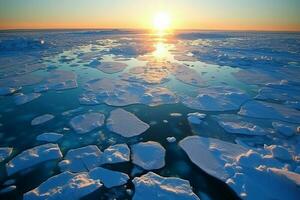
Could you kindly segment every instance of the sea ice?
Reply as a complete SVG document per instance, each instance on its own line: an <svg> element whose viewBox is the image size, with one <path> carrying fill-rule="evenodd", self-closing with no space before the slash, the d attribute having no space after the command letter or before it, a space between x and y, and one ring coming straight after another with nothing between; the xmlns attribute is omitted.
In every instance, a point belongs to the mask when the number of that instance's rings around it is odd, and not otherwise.
<svg viewBox="0 0 300 200"><path fill-rule="evenodd" d="M100 180L102 184L103 183L106 188L109 188L126 184L129 178L129 177L127 174L120 172L107 169L100 167L96 167L98 168L95 168L89 172L90 177L95 180Z"/></svg>
<svg viewBox="0 0 300 200"><path fill-rule="evenodd" d="M101 163L101 157L102 153L99 148L95 145L91 145L83 147L69 150L62 161L58 164L60 168L61 171L82 172L88 171L100 165Z"/></svg>
<svg viewBox="0 0 300 200"><path fill-rule="evenodd" d="M70 120L70 126L78 133L87 133L97 128L101 127L104 123L105 118L104 114L100 113L92 112L91 113L87 113L82 115L79 115L75 117Z"/></svg>
<svg viewBox="0 0 300 200"><path fill-rule="evenodd" d="M200 113L198 112L194 112L196 113L189 113L188 116L187 120L188 120L190 124L194 124L199 125L203 122L202 121L206 116L206 114Z"/></svg>
<svg viewBox="0 0 300 200"><path fill-rule="evenodd" d="M148 172L148 173L140 177L135 177L132 182L133 182L135 188L135 192L132 200L145 200L162 199L195 200L199 200L199 198L194 194L190 185L189 181L175 177L163 177L156 174L152 172Z"/></svg>
<svg viewBox="0 0 300 200"><path fill-rule="evenodd" d="M92 67L96 67L99 70L105 73L111 74L123 71L127 66L127 64L119 62L100 62L99 65L95 66Z"/></svg>
<svg viewBox="0 0 300 200"><path fill-rule="evenodd" d="M31 122L32 127L33 126L42 124L47 122L53 119L54 117L53 115L49 114L45 114L34 118Z"/></svg>
<svg viewBox="0 0 300 200"><path fill-rule="evenodd" d="M289 122L294 123L299 123L300 121L300 111L287 107L283 105L273 103L269 103L260 101L247 101L241 108L238 114L245 116L259 118L268 119L272 119Z"/></svg>
<svg viewBox="0 0 300 200"><path fill-rule="evenodd" d="M149 142L141 142L137 144L135 144L131 146L132 154L132 162L146 170L159 169L165 166L165 156L166 150L159 143L151 141L147 141Z"/></svg>
<svg viewBox="0 0 300 200"><path fill-rule="evenodd" d="M1 162L8 158L11 154L13 150L13 148L7 147L0 147L0 162Z"/></svg>
<svg viewBox="0 0 300 200"><path fill-rule="evenodd" d="M287 137L294 136L292 135L296 134L297 130L297 126L292 124L281 122L277 121L279 122L273 122L272 125L275 130L282 135Z"/></svg>
<svg viewBox="0 0 300 200"><path fill-rule="evenodd" d="M64 172L54 176L45 181L41 185L34 189L24 194L24 200L35 200L42 199L40 200L62 199L68 199L79 200L83 197L99 189L102 185L98 179L96 180L90 177L89 173L78 173Z"/></svg>
<svg viewBox="0 0 300 200"><path fill-rule="evenodd" d="M35 99L39 98L42 95L39 93L29 93L27 94L19 93L14 96L14 100L16 104L17 105L21 105L29 102L34 100Z"/></svg>
<svg viewBox="0 0 300 200"><path fill-rule="evenodd" d="M173 143L176 142L176 138L174 137L167 137L166 139L169 143Z"/></svg>
<svg viewBox="0 0 300 200"><path fill-rule="evenodd" d="M119 108L112 111L111 112L109 117L107 120L106 125L109 130L116 133L121 135L124 137L131 137L139 135L146 131L149 127L149 125L139 119L133 114L124 110L124 109Z"/></svg>
<svg viewBox="0 0 300 200"><path fill-rule="evenodd" d="M232 114L220 114L222 115L214 116L218 123L226 132L230 133L246 135L264 135L268 132L256 124L250 122L246 119L240 116Z"/></svg>
<svg viewBox="0 0 300 200"><path fill-rule="evenodd" d="M110 164L114 163L127 162L130 160L130 150L127 144L117 144L109 147L104 150L101 156L101 163L104 164L108 163Z"/></svg>
<svg viewBox="0 0 300 200"><path fill-rule="evenodd" d="M16 156L6 164L6 169L8 176L10 176L23 170L28 168L33 167L38 164L46 161L58 159L62 158L62 155L59 146L56 144L47 143L49 144L40 145L24 151Z"/></svg>
<svg viewBox="0 0 300 200"><path fill-rule="evenodd" d="M233 88L217 86L215 87L202 88L198 89L199 96L195 97L191 97L187 96L183 97L183 101L182 99L183 104L190 108L199 110L208 111L225 111L238 110L242 104L248 100L249 96L241 91Z"/></svg>
<svg viewBox="0 0 300 200"><path fill-rule="evenodd" d="M62 138L63 136L63 134L60 134L52 132L47 132L49 133L43 133L39 135L38 135L36 139L39 141L54 142L55 142Z"/></svg>
<svg viewBox="0 0 300 200"><path fill-rule="evenodd" d="M10 95L21 89L21 87L17 88L9 87L0 87L0 96Z"/></svg>

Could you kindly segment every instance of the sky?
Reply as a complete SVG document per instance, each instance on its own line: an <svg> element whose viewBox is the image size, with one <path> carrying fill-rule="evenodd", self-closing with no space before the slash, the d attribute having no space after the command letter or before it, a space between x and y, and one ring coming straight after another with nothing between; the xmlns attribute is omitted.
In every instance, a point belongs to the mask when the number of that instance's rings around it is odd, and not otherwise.
<svg viewBox="0 0 300 200"><path fill-rule="evenodd" d="M293 31L300 31L300 0L159 0L56 0L0 0L0 29L32 29L55 28L119 28L148 29L152 27L152 22L156 13L161 12L167 12L171 19L171 27L174 29L205 29L228 30L270 30Z"/></svg>

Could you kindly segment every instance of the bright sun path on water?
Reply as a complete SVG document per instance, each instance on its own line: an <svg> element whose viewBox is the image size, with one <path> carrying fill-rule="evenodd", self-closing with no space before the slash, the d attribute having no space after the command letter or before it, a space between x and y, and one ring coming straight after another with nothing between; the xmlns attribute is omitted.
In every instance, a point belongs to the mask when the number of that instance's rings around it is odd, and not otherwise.
<svg viewBox="0 0 300 200"><path fill-rule="evenodd" d="M153 21L153 25L155 30L158 34L163 34L167 32L170 28L171 23L171 19L169 14L165 12L161 12L157 13L154 17Z"/></svg>

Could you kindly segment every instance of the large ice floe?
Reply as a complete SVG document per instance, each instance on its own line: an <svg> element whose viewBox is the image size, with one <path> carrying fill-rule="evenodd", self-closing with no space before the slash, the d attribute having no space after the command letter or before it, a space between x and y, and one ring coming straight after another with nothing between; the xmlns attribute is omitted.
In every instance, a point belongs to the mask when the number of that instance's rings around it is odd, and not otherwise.
<svg viewBox="0 0 300 200"><path fill-rule="evenodd" d="M34 126L42 124L47 122L53 119L54 117L53 115L49 114L45 114L34 118L31 122L31 125Z"/></svg>
<svg viewBox="0 0 300 200"><path fill-rule="evenodd" d="M139 83L120 80L116 79L103 78L99 79L96 79L89 81L85 84L85 92L80 96L79 100L81 104L94 105L103 103L114 106L124 106L134 104L144 104L152 106L163 104L168 104L177 103L178 99L175 94L166 88L162 87L149 87Z"/></svg>
<svg viewBox="0 0 300 200"><path fill-rule="evenodd" d="M99 179L92 179L89 173L78 173L64 172L54 176L45 181L41 185L34 189L24 194L24 200L37 200L42 199L40 200L61 199L68 199L79 200L89 194L99 189L102 185Z"/></svg>
<svg viewBox="0 0 300 200"><path fill-rule="evenodd" d="M150 170L157 169L164 167L165 163L165 155L166 151L162 145L157 142L151 141L147 141L149 142L143 142L135 144L131 146L132 154L132 162L146 170Z"/></svg>
<svg viewBox="0 0 300 200"><path fill-rule="evenodd" d="M49 133L43 133L37 136L36 139L36 140L40 141L51 142L55 142L62 138L63 136L63 134L56 133L52 132L47 132Z"/></svg>
<svg viewBox="0 0 300 200"><path fill-rule="evenodd" d="M106 188L109 188L126 184L129 179L129 177L127 174L120 172L107 169L100 167L96 167L98 168L95 168L89 172L90 177L94 179L95 180L100 180L102 184L103 183Z"/></svg>
<svg viewBox="0 0 300 200"><path fill-rule="evenodd" d="M111 74L123 71L127 66L127 64L119 62L100 62L99 64L95 66L94 64L93 67L94 67L101 71L105 73Z"/></svg>
<svg viewBox="0 0 300 200"><path fill-rule="evenodd" d="M81 172L85 172L90 170L100 165L101 163L101 157L102 153L99 148L95 145L90 145L83 147L69 150L62 161L58 164L60 168L61 171Z"/></svg>
<svg viewBox="0 0 300 200"><path fill-rule="evenodd" d="M0 162L1 162L8 158L11 154L13 150L13 148L7 147L0 147Z"/></svg>
<svg viewBox="0 0 300 200"><path fill-rule="evenodd" d="M83 114L75 117L70 120L70 126L78 133L87 133L97 128L101 127L104 123L105 118L104 114L100 113L92 112L90 113Z"/></svg>
<svg viewBox="0 0 300 200"><path fill-rule="evenodd" d="M118 134L124 137L131 137L139 135L146 131L150 126L146 123L142 121L133 114L123 109L119 108L110 112L110 116L107 120L106 125L109 130Z"/></svg>
<svg viewBox="0 0 300 200"><path fill-rule="evenodd" d="M52 70L54 71L49 71L49 73L47 77L40 83L42 84L37 85L34 89L35 92L44 92L50 90L63 90L77 88L77 77L75 73L71 71L57 70Z"/></svg>
<svg viewBox="0 0 300 200"><path fill-rule="evenodd" d="M17 105L21 105L32 101L40 97L42 95L39 93L31 93L27 94L19 93L14 96L14 100L16 104Z"/></svg>
<svg viewBox="0 0 300 200"><path fill-rule="evenodd" d="M259 126L251 122L247 119L243 117L237 115L231 114L220 114L222 115L214 116L214 117L218 123L226 132L230 133L246 135L259 135L257 136L266 135L267 133L267 131Z"/></svg>
<svg viewBox="0 0 300 200"><path fill-rule="evenodd" d="M135 188L135 192L132 200L147 200L162 199L194 200L199 200L196 194L194 194L190 185L189 181L175 177L163 177L156 174L152 172L148 172L148 173L140 177L135 177L132 182L133 182Z"/></svg>
<svg viewBox="0 0 300 200"><path fill-rule="evenodd" d="M190 108L205 111L225 111L238 110L243 103L247 101L250 97L246 94L238 89L227 87L215 86L217 87L211 87L198 89L198 91L199 95L195 97L185 96L184 96L182 101L184 105L185 105Z"/></svg>
<svg viewBox="0 0 300 200"><path fill-rule="evenodd" d="M236 144L225 142L217 139L209 138L205 138L198 136L189 136L179 142L180 147L186 152L192 162L207 173L225 182L243 199L255 199L259 200L268 199L288 199L295 200L299 198L300 188L300 175L288 170L283 162L279 161L281 159L292 159L289 153L284 148L276 146L267 147L263 150L249 149Z"/></svg>
<svg viewBox="0 0 300 200"><path fill-rule="evenodd" d="M59 159L63 157L62 156L59 146L56 144L49 143L43 145L37 146L30 149L28 149L22 152L9 161L6 165L6 169L7 173L9 176L29 168L46 161Z"/></svg>
<svg viewBox="0 0 300 200"><path fill-rule="evenodd" d="M244 104L241 108L239 112L240 115L251 117L266 119L272 119L277 120L294 123L300 123L300 111L297 110L292 108L287 107L287 106L275 103L271 103L260 101L248 101L248 102Z"/></svg>
<svg viewBox="0 0 300 200"><path fill-rule="evenodd" d="M130 159L130 150L127 144L118 144L110 146L104 150L101 156L101 164L108 164L124 162L128 162Z"/></svg>

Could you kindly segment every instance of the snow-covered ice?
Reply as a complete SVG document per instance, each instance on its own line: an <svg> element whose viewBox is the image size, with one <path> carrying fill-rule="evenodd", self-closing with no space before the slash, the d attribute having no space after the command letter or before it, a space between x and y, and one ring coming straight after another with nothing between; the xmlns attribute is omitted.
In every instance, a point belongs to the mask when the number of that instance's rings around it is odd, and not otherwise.
<svg viewBox="0 0 300 200"><path fill-rule="evenodd" d="M127 64L119 62L100 62L100 64L98 65L92 67L94 67L105 73L111 74L114 73L120 72L124 70L127 66Z"/></svg>
<svg viewBox="0 0 300 200"><path fill-rule="evenodd" d="M70 126L78 133L87 133L97 128L101 127L104 123L105 118L104 114L100 113L92 112L93 113L88 113L81 115L79 115L75 117L70 120Z"/></svg>
<svg viewBox="0 0 300 200"><path fill-rule="evenodd" d="M51 142L55 142L62 138L63 136L63 134L60 134L52 132L46 132L48 133L43 133L39 135L38 135L36 139L39 141Z"/></svg>
<svg viewBox="0 0 300 200"><path fill-rule="evenodd" d="M166 151L162 145L157 142L151 141L147 141L149 142L141 142L137 144L135 144L131 146L132 154L132 162L137 165L147 170L158 169L164 167L165 163L165 155Z"/></svg>
<svg viewBox="0 0 300 200"><path fill-rule="evenodd" d="M7 147L0 147L0 162L1 162L6 159L10 156L13 150L13 148Z"/></svg>
<svg viewBox="0 0 300 200"><path fill-rule="evenodd" d="M9 176L19 172L28 168L33 167L38 164L46 161L59 159L63 157L62 156L59 146L55 144L48 143L43 145L37 146L30 149L28 149L22 152L9 161L6 165L6 169L7 173Z"/></svg>
<svg viewBox="0 0 300 200"><path fill-rule="evenodd" d="M194 194L190 185L189 181L175 177L163 177L156 174L152 172L148 172L148 173L140 177L135 177L132 182L133 182L135 188L135 192L132 200L142 200L165 199L172 199L177 200L175 199L194 200L200 200L195 193Z"/></svg>
<svg viewBox="0 0 300 200"><path fill-rule="evenodd" d="M85 172L90 170L100 165L101 163L101 157L102 153L99 148L95 145L89 145L87 146L69 150L62 161L58 164L60 168L61 171L80 172Z"/></svg>
<svg viewBox="0 0 300 200"><path fill-rule="evenodd" d="M194 113L190 113L186 116L188 116L187 119L188 120L190 124L194 124L199 125L203 122L202 121L206 116L207 115L202 113L196 112Z"/></svg>
<svg viewBox="0 0 300 200"><path fill-rule="evenodd" d="M34 126L42 124L47 122L53 119L54 117L54 115L49 114L45 114L34 118L31 122L31 125Z"/></svg>
<svg viewBox="0 0 300 200"><path fill-rule="evenodd" d="M96 167L98 168L95 168L89 172L90 177L95 180L100 180L102 184L103 183L106 188L109 188L126 184L129 179L129 177L127 174L120 172L107 169L100 167Z"/></svg>
<svg viewBox="0 0 300 200"><path fill-rule="evenodd" d="M100 180L91 178L88 173L78 173L64 172L54 176L50 178L44 182L36 188L24 194L24 200L36 200L41 199L45 200L56 199L70 199L79 200L89 194L99 189L102 185Z"/></svg>
<svg viewBox="0 0 300 200"><path fill-rule="evenodd" d="M14 98L16 105L21 105L32 101L40 97L42 95L39 93L31 93L27 94L19 93L15 95Z"/></svg>
<svg viewBox="0 0 300 200"><path fill-rule="evenodd" d="M133 114L123 109L119 108L110 112L110 116L107 120L106 125L109 130L123 136L124 137L131 137L139 135L146 131L150 126L144 122L142 121Z"/></svg>
<svg viewBox="0 0 300 200"><path fill-rule="evenodd" d="M108 163L110 164L114 163L127 162L130 160L130 150L127 144L118 144L110 146L104 150L101 156L101 163L104 164Z"/></svg>

